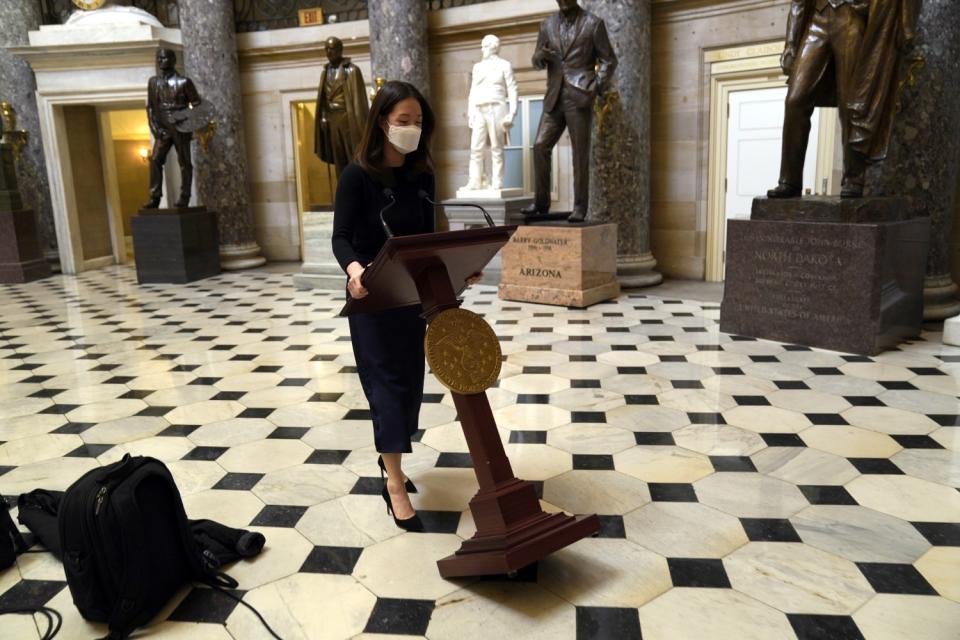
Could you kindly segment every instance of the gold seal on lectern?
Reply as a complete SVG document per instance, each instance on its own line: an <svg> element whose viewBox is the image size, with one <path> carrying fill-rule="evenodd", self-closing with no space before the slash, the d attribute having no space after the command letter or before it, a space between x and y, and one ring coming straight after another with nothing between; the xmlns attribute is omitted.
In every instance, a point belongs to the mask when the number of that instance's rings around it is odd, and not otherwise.
<svg viewBox="0 0 960 640"><path fill-rule="evenodd" d="M463 309L455 308L441 312L429 323L425 338L425 352L427 361L435 376L444 386L457 393L466 395L482 393L496 382L501 369L501 351L497 337L490 325L479 315Z"/></svg>

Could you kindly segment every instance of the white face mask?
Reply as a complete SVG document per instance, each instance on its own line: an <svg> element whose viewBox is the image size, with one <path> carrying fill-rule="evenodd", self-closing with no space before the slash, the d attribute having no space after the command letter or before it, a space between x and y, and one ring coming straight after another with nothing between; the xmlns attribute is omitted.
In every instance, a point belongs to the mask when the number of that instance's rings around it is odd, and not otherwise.
<svg viewBox="0 0 960 640"><path fill-rule="evenodd" d="M387 137L390 143L402 154L409 154L416 150L419 146L422 131L421 127L415 125L403 126L399 126L390 124L388 130Z"/></svg>

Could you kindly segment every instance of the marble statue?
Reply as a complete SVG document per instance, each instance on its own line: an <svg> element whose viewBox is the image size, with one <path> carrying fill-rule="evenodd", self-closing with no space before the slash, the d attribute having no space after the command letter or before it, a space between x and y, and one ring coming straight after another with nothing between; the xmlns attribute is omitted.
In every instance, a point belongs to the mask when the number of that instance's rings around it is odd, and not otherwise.
<svg viewBox="0 0 960 640"><path fill-rule="evenodd" d="M575 222L583 221L587 213L589 197L589 166L594 100L608 91L618 61L609 40L603 20L581 8L575 0L557 0L559 12L548 17L540 25L538 38L532 62L537 69L547 68L548 77L543 109L534 147L535 202L521 211L530 218L549 214L551 163L552 151L566 128L570 133L573 155L574 190L574 209L568 220Z"/></svg>
<svg viewBox="0 0 960 640"><path fill-rule="evenodd" d="M353 159L355 151L361 140L369 110L366 91L361 70L347 58L343 57L343 42L335 37L329 37L325 43L325 50L328 60L322 71L317 96L315 136L315 153L323 161L334 165L338 178L342 171Z"/></svg>
<svg viewBox="0 0 960 640"><path fill-rule="evenodd" d="M181 188L175 207L183 208L189 205L192 190L193 168L191 151L192 127L183 125L191 120L190 115L191 108L201 105L201 99L192 81L176 72L176 55L173 50L162 48L157 51L156 58L159 74L149 79L147 112L149 126L155 141L150 159L150 198L143 208L153 209L158 207L162 198L163 168L171 147L176 148L181 175Z"/></svg>
<svg viewBox="0 0 960 640"><path fill-rule="evenodd" d="M499 56L500 40L496 35L486 35L481 42L482 60L473 66L471 87L468 99L468 122L472 133L469 172L469 181L463 190L478 190L486 188L502 190L504 177L504 147L509 143L509 132L513 125L518 105L518 95L517 84L514 78L512 64ZM487 146L491 148L491 171L488 175L484 170L484 153Z"/></svg>
<svg viewBox="0 0 960 640"><path fill-rule="evenodd" d="M840 112L844 149L841 197L862 197L867 162L885 158L895 115L899 64L902 54L914 40L921 0L792 0L788 17L786 43L781 62L789 87L785 105L781 170L778 186L768 192L770 198L788 198L801 196L803 168L814 109L819 106L837 106Z"/></svg>

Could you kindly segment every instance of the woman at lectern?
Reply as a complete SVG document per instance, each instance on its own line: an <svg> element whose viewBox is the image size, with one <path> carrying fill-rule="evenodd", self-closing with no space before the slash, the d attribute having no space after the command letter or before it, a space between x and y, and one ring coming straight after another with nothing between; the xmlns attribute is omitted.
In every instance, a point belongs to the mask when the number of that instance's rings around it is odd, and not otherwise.
<svg viewBox="0 0 960 640"><path fill-rule="evenodd" d="M426 234L435 230L434 208L422 195L435 199L435 179L429 146L435 126L435 116L422 94L409 82L388 81L374 99L354 163L345 167L337 185L332 242L334 255L348 276L348 294L355 300L369 295L361 280L364 272L387 240L380 213L394 235ZM350 335L362 388L369 403L381 476L386 475L382 496L397 526L408 531L423 531L423 525L412 506L407 492L416 489L402 471L401 454L412 452L411 437L417 430L425 374L424 351L425 323L420 305L349 316Z"/></svg>

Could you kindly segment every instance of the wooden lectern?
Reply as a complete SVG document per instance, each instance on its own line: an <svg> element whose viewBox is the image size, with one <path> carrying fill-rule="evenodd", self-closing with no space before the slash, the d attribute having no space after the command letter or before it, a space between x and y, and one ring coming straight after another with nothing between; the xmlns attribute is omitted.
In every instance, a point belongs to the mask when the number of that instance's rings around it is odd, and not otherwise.
<svg viewBox="0 0 960 640"><path fill-rule="evenodd" d="M496 574L509 574L599 530L597 515L575 517L560 513L548 514L541 509L533 484L515 477L505 453L485 391L469 395L453 392L453 398L473 462L480 490L469 503L478 532L454 554L437 562L443 578ZM363 275L363 283L371 292L366 298L347 302L340 315L378 311L421 303L428 324L445 310L458 308L462 302L457 296L466 288L466 279L483 269L517 229L514 225L389 238L380 253Z"/></svg>

